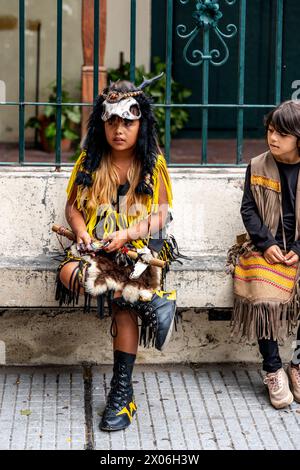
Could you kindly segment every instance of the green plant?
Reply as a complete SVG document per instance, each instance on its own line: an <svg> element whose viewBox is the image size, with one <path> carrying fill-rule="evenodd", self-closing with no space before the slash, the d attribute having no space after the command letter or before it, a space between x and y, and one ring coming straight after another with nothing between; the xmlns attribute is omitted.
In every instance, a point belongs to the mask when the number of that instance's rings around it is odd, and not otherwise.
<svg viewBox="0 0 300 470"><path fill-rule="evenodd" d="M56 116L57 106L51 104L44 107L43 114L37 117L30 117L26 123L25 127L28 128L39 129L41 142L43 144L45 138L51 151L55 148L56 136ZM62 106L61 125L61 138L73 142L79 142L80 138L80 133L78 128L81 121L81 114L79 106L67 106ZM51 91L47 101L50 103L56 103L56 85L52 83L49 87ZM62 102L65 103L72 101L70 98L69 92L63 88L62 93Z"/></svg>
<svg viewBox="0 0 300 470"><path fill-rule="evenodd" d="M174 136L179 130L183 129L189 118L189 114L186 110L178 108L171 108L171 135ZM191 96L192 92L181 84L171 79L172 102L179 104L181 103L185 103L187 98ZM130 80L130 65L128 62L121 65L116 69L108 69L108 81L126 80ZM154 83L151 87L151 95L154 99L154 103L164 103L166 94L166 81L164 78ZM165 109L160 107L155 107L155 113L158 123L158 131L159 143L164 146L165 142ZM153 72L147 74L147 79L166 71L166 66L158 56L153 59L154 67ZM146 74L144 66L140 66L135 68L136 83L141 83Z"/></svg>

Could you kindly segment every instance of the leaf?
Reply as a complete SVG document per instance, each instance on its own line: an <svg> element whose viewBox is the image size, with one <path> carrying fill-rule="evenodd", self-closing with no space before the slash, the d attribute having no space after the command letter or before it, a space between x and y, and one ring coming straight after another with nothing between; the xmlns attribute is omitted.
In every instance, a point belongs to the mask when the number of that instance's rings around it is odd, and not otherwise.
<svg viewBox="0 0 300 470"><path fill-rule="evenodd" d="M79 135L75 132L69 129L65 129L63 132L63 134L66 139L75 140L79 139Z"/></svg>
<svg viewBox="0 0 300 470"><path fill-rule="evenodd" d="M41 125L39 119L35 117L30 117L32 118L29 118L25 125L25 129L26 128L40 129Z"/></svg>
<svg viewBox="0 0 300 470"><path fill-rule="evenodd" d="M46 127L45 131L45 135L47 139L51 139L56 136L56 123L51 123Z"/></svg>
<svg viewBox="0 0 300 470"><path fill-rule="evenodd" d="M74 123L79 124L81 120L81 116L78 106L75 110L76 107L75 106L73 110L67 109L65 110L65 114L70 121Z"/></svg>
<svg viewBox="0 0 300 470"><path fill-rule="evenodd" d="M46 117L51 117L56 116L56 111L54 106L53 106L50 105L45 107L44 113Z"/></svg>

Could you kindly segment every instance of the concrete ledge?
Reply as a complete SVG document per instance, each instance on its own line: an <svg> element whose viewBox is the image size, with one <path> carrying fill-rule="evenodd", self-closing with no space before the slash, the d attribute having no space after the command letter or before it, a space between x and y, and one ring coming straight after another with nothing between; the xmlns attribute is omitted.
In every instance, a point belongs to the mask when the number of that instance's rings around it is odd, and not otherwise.
<svg viewBox="0 0 300 470"><path fill-rule="evenodd" d="M110 364L112 360L112 339L110 335L110 317L100 320L95 311L85 315L79 309L27 308L0 308L0 365L68 365L91 364ZM241 342L237 337L231 338L229 321L209 321L208 311L196 309L179 309L182 320L178 325L177 331L173 332L172 338L165 351L161 352L153 348L147 349L139 346L138 357L138 362L142 364L174 363L233 362L257 362L261 360L256 342ZM281 350L282 359L286 361L291 359L293 351L293 338L290 338Z"/></svg>
<svg viewBox="0 0 300 470"><path fill-rule="evenodd" d="M54 298L56 269L59 263L50 256L42 255L35 258L26 257L20 258L2 258L0 262L0 281L1 285L0 298L0 307L57 307L58 305ZM226 307L232 307L232 297L230 285L232 279L224 273L225 257L211 256L194 257L191 261L184 261L184 265L174 263L167 277L167 288L177 289L178 298L178 306L191 308Z"/></svg>
<svg viewBox="0 0 300 470"><path fill-rule="evenodd" d="M230 307L232 303L231 280L224 272L225 254L234 241L236 233L244 231L239 213L239 208L242 195L244 168L171 168L170 172L173 184L174 202L174 219L172 231L176 238L181 252L193 258L192 262L185 262L183 267L174 265L166 283L178 291L178 305L182 307ZM0 196L2 203L2 215L4 223L0 225L0 277L2 288L0 294L0 306L15 307L31 307L56 306L54 299L55 263L51 257L52 253L61 252L61 248L55 235L51 230L53 223L67 224L64 217L67 184L70 174L71 168L58 171L47 168L0 168Z"/></svg>

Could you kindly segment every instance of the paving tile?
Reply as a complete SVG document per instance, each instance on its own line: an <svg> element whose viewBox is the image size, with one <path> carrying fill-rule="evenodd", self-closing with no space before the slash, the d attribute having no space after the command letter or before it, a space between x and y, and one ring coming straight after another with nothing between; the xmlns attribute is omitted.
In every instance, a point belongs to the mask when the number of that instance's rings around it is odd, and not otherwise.
<svg viewBox="0 0 300 470"><path fill-rule="evenodd" d="M54 449L79 450L91 446L95 449L111 450L134 449L156 450L247 449L265 449L300 450L299 434L300 430L300 405L294 402L291 406L283 410L276 410L270 406L268 397L259 368L255 366L246 366L211 364L194 367L186 365L135 366L133 378L135 397L138 409L131 426L123 431L112 433L101 432L98 427L108 394L112 371L110 366L93 367L88 396L84 381L84 372L82 367L38 368L0 367L0 449L26 449L39 450Z"/></svg>

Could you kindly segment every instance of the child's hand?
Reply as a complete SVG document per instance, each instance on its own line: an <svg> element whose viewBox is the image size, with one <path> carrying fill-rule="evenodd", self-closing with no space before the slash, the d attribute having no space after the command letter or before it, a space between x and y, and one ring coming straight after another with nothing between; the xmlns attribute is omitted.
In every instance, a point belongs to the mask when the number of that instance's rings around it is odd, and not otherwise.
<svg viewBox="0 0 300 470"><path fill-rule="evenodd" d="M108 246L104 248L107 253L112 252L118 250L124 246L128 241L128 231L126 230L118 230L120 231L116 231L111 234L104 237L103 236L103 241L110 241L109 245Z"/></svg>
<svg viewBox="0 0 300 470"><path fill-rule="evenodd" d="M285 258L281 250L278 245L273 245L266 250L265 250L263 255L267 262L271 263L269 264L280 263L285 263Z"/></svg>
<svg viewBox="0 0 300 470"><path fill-rule="evenodd" d="M76 237L77 245L81 245L80 249L83 250L90 251L91 249L91 245L90 245L92 240L91 237L87 231L79 231L78 233L77 231Z"/></svg>
<svg viewBox="0 0 300 470"><path fill-rule="evenodd" d="M299 261L299 257L296 253L291 250L292 251L288 251L290 252L286 254L285 259L285 264L289 266L290 266L297 263Z"/></svg>

